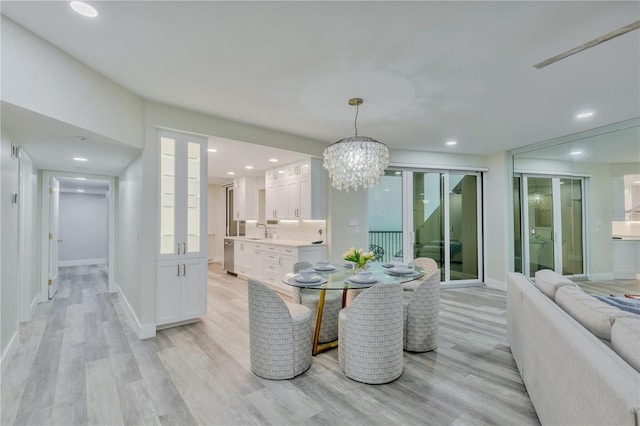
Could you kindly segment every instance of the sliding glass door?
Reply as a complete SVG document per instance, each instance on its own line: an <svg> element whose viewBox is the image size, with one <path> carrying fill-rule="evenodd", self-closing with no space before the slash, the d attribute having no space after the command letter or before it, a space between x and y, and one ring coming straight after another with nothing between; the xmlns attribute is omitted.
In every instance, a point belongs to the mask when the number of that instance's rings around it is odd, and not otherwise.
<svg viewBox="0 0 640 426"><path fill-rule="evenodd" d="M564 275L575 276L584 274L584 208L583 204L584 180L579 178L524 175L519 180L521 184L522 237L524 257L523 262L525 274L533 277L536 271L543 269L550 269Z"/></svg>
<svg viewBox="0 0 640 426"><path fill-rule="evenodd" d="M406 172L411 175L412 197L412 216L407 224L413 236L412 241L413 257L428 257L433 259L439 264L442 282L461 282L465 281L476 282L480 279L480 228L480 182L479 175L474 173L444 172L415 172Z"/></svg>
<svg viewBox="0 0 640 426"><path fill-rule="evenodd" d="M428 257L434 259L440 268L442 283L478 283L482 279L481 198L481 181L479 173L471 172L436 171L386 171L379 185L369 191L369 244L383 253L382 260L386 261L393 257L401 257L406 261L419 257Z"/></svg>

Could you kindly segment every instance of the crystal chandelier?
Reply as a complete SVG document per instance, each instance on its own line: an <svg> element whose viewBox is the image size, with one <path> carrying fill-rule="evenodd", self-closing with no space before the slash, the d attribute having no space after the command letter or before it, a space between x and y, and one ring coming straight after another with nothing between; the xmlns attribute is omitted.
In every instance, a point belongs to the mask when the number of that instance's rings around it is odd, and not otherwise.
<svg viewBox="0 0 640 426"><path fill-rule="evenodd" d="M356 106L356 113L354 122L355 136L344 138L330 145L325 149L323 166L328 172L333 187L348 192L350 187L356 190L361 186L367 188L375 186L389 164L389 150L385 144L366 136L358 136L357 125L357 119L359 107L364 101L360 98L353 98L348 101L350 106Z"/></svg>

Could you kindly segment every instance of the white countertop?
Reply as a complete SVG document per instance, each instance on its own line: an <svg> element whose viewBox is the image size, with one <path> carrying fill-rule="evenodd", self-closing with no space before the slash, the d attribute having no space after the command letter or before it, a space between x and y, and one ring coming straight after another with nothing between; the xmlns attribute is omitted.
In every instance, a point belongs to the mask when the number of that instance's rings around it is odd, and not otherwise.
<svg viewBox="0 0 640 426"><path fill-rule="evenodd" d="M311 242L281 239L256 239L255 237L237 236L232 236L230 237L223 237L226 239L232 239L236 241L248 242L252 242L262 244L266 244L283 246L292 247L301 247L326 246L326 241L321 244L311 244Z"/></svg>

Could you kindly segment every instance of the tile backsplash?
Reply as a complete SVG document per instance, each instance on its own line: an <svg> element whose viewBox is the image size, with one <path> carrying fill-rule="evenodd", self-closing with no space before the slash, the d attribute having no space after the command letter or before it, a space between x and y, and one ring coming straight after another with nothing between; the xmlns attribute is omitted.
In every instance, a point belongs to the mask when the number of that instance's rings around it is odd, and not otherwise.
<svg viewBox="0 0 640 426"><path fill-rule="evenodd" d="M326 221L322 220L312 220L308 221L282 221L275 225L268 225L267 227L269 238L298 241L307 243L321 240L326 242ZM251 237L264 237L264 226L258 228L255 221L247 221L245 227L246 236ZM321 236L319 230L323 230Z"/></svg>

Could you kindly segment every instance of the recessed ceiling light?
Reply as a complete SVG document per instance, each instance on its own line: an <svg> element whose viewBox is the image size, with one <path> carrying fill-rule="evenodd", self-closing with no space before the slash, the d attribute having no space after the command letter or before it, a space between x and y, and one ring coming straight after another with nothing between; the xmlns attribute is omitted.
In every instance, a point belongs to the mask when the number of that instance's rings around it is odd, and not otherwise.
<svg viewBox="0 0 640 426"><path fill-rule="evenodd" d="M276 158L272 158L268 160L271 162L275 162L273 163L280 161Z"/></svg>
<svg viewBox="0 0 640 426"><path fill-rule="evenodd" d="M251 170L252 168L253 170L253 166L248 165L244 167L246 168L245 169Z"/></svg>
<svg viewBox="0 0 640 426"><path fill-rule="evenodd" d="M209 147L208 152L216 153L217 151L217 149L211 148L210 149Z"/></svg>
<svg viewBox="0 0 640 426"><path fill-rule="evenodd" d="M236 173L234 172L230 171L226 173L229 175L233 175Z"/></svg>
<svg viewBox="0 0 640 426"><path fill-rule="evenodd" d="M390 190L388 188L383 190L386 192L389 192Z"/></svg>
<svg viewBox="0 0 640 426"><path fill-rule="evenodd" d="M633 184L640 184L640 181L634 181Z"/></svg>
<svg viewBox="0 0 640 426"><path fill-rule="evenodd" d="M77 157L73 157L73 160L83 162L89 161L88 160L87 158Z"/></svg>
<svg viewBox="0 0 640 426"><path fill-rule="evenodd" d="M92 6L84 2L80 1L70 1L70 5L73 10L79 14L88 17L96 17L98 14L97 10Z"/></svg>
<svg viewBox="0 0 640 426"><path fill-rule="evenodd" d="M569 153L571 154L569 155L572 155L573 156L582 154L582 151L573 151Z"/></svg>
<svg viewBox="0 0 640 426"><path fill-rule="evenodd" d="M594 112L590 111L586 111L581 113L576 114L576 118L581 119L592 117L594 114Z"/></svg>
<svg viewBox="0 0 640 426"><path fill-rule="evenodd" d="M83 189L77 189L76 192L85 192L85 190Z"/></svg>
<svg viewBox="0 0 640 426"><path fill-rule="evenodd" d="M447 147L448 146L452 146L457 144L457 141L453 140L450 140L446 142Z"/></svg>
<svg viewBox="0 0 640 426"><path fill-rule="evenodd" d="M278 172L276 173L280 174L284 174L285 172L285 170L278 170Z"/></svg>
<svg viewBox="0 0 640 426"><path fill-rule="evenodd" d="M74 179L79 180L83 181L87 179L83 177L77 177Z"/></svg>

